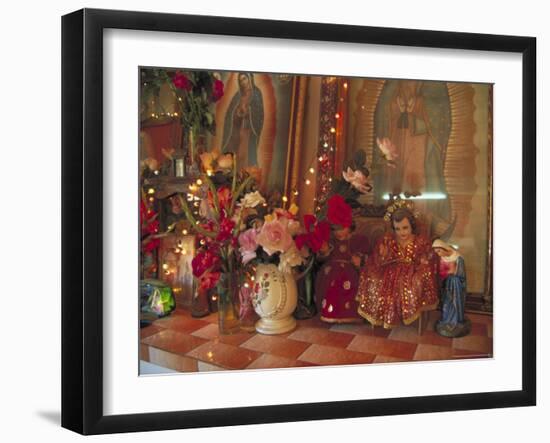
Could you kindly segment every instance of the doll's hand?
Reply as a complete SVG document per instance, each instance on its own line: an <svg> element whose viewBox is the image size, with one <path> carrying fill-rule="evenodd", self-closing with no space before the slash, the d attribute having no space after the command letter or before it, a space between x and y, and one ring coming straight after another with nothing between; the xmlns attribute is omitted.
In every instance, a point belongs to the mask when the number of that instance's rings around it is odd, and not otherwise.
<svg viewBox="0 0 550 443"><path fill-rule="evenodd" d="M357 255L353 255L352 258L352 262L355 267L359 268L361 265L361 257Z"/></svg>

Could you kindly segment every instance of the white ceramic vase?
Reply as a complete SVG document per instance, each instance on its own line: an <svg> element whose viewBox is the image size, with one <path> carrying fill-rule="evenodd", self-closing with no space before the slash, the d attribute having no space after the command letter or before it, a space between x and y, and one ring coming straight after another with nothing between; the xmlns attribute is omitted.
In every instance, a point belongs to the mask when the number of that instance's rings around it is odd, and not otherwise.
<svg viewBox="0 0 550 443"><path fill-rule="evenodd" d="M292 315L297 305L297 287L295 279L291 273L285 272L281 272L275 264L261 264L257 267L255 279L254 293L252 297L252 302L256 313L260 316L260 320L256 322L255 328L259 333L270 335L282 334L293 330L296 326L296 321Z"/></svg>

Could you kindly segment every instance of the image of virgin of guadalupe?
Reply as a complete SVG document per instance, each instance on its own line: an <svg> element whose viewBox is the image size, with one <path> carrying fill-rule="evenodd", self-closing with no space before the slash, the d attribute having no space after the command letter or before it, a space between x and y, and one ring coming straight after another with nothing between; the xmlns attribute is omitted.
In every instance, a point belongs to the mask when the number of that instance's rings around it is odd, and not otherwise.
<svg viewBox="0 0 550 443"><path fill-rule="evenodd" d="M396 158L392 164L384 164L380 150L375 150L374 162L383 165L379 174L374 174L374 183L375 197L379 203L384 203L383 196L394 191L429 193L439 197L418 202L418 209L444 220L451 220L451 208L446 193L445 179L443 173L446 153L451 127L451 111L449 94L446 83L411 80L387 80L384 85L375 112L375 134L378 139L388 138L395 147Z"/></svg>
<svg viewBox="0 0 550 443"><path fill-rule="evenodd" d="M262 94L260 90L254 83L254 74L241 72L237 75L238 87L238 91L232 98L225 117L222 147L222 152L233 152L237 157L239 168L243 167L258 166L258 148L264 120L264 110Z"/></svg>

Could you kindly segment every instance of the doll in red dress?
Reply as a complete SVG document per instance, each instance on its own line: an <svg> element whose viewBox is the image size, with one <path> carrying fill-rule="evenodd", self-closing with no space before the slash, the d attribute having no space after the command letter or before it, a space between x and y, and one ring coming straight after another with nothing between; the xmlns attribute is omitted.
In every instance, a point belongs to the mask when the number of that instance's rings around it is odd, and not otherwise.
<svg viewBox="0 0 550 443"><path fill-rule="evenodd" d="M363 321L357 312L358 304L356 299L359 279L359 270L366 259L369 251L369 243L365 236L353 234L352 210L338 194L329 199L327 217L332 226L332 238L329 243L324 243L317 258L324 262L317 275L315 289L317 304L320 308L321 320L330 323L350 323Z"/></svg>
<svg viewBox="0 0 550 443"><path fill-rule="evenodd" d="M382 325L385 329L403 324L408 325L415 321L423 312L437 308L439 298L437 282L437 258L431 247L431 242L424 236L417 233L415 217L409 208L401 207L391 213L392 232L384 235L373 249L366 268L362 270L359 283L359 314L374 325Z"/></svg>

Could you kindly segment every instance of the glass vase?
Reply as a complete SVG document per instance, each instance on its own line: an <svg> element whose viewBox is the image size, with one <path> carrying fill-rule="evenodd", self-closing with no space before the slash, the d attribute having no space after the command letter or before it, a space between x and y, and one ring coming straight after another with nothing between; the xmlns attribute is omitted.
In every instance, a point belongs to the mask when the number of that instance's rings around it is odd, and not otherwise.
<svg viewBox="0 0 550 443"><path fill-rule="evenodd" d="M240 325L236 302L238 298L239 287L236 276L231 273L222 273L217 286L218 320L219 334L222 335L234 334L240 331Z"/></svg>

